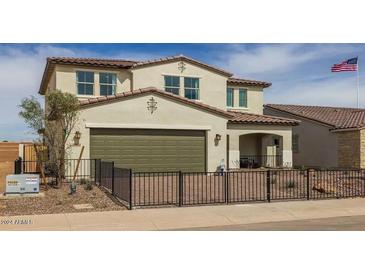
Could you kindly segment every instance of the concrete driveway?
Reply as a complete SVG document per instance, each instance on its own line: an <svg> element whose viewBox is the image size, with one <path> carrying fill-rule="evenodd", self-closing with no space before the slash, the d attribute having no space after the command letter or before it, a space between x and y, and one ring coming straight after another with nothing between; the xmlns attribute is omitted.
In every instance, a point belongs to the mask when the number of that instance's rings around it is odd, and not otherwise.
<svg viewBox="0 0 365 274"><path fill-rule="evenodd" d="M0 230L122 230L182 230L186 229L195 230L208 230L218 228L225 230L233 230L232 227L238 228L243 225L259 224L266 223L262 230L269 230L271 224L277 228L278 222L286 222L303 220L325 219L327 218L353 216L365 216L365 199L361 198L353 199L279 202L250 204L170 208L138 209L130 211L117 211L39 215L16 216L10 217L0 217ZM295 230L301 226L290 226ZM247 227L242 227L238 230L246 230ZM317 230L322 230L320 225ZM322 220L322 224L327 222Z"/></svg>

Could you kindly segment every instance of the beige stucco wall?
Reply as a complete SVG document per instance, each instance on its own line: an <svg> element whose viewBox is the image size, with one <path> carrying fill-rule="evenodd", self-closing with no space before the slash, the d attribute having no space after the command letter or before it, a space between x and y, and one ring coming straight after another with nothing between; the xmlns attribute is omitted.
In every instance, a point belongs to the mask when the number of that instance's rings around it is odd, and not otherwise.
<svg viewBox="0 0 365 274"><path fill-rule="evenodd" d="M234 106L232 107L227 107L227 109L232 110L245 112L259 114L263 114L263 89L259 87L255 87L235 86L229 86L231 85L227 86L234 89ZM245 108L239 107L239 89L243 88L242 89L247 89L247 108Z"/></svg>
<svg viewBox="0 0 365 274"><path fill-rule="evenodd" d="M227 133L229 136L229 168L239 168L240 152L240 136L242 135L259 133L266 134L272 134L280 136L282 139L282 148L283 164L288 167L292 167L292 153L291 149L292 143L292 127L286 126L264 125L247 125L231 124L227 124Z"/></svg>
<svg viewBox="0 0 365 274"><path fill-rule="evenodd" d="M74 94L81 98L84 97L88 98L93 96L77 95L76 74L77 70L94 72L94 96L99 96L99 73L104 72L117 73L117 93L128 91L134 89L149 87L155 87L164 90L164 75L180 76L180 95L184 97L184 81L183 77L194 77L199 78L200 90L199 89L200 96L199 101L222 109L227 109L259 114L263 114L263 89L259 87L233 86L228 86L234 89L234 106L229 108L226 105L226 97L227 81L228 77L210 70L185 62L185 70L182 72L178 69L179 61L170 63L136 68L131 70L121 69L101 69L93 67L87 67L64 65L56 65L55 71L50 81L49 85L50 89L56 88L62 91ZM239 88L247 89L247 108L239 107Z"/></svg>
<svg viewBox="0 0 365 274"><path fill-rule="evenodd" d="M297 126L293 127L293 134L299 135L299 153L293 153L293 160L294 166L303 166L326 167L338 167L337 144L337 139L336 134L331 132L329 127L303 118L277 111L265 108L264 114L284 117L287 118L298 119L302 122Z"/></svg>
<svg viewBox="0 0 365 274"><path fill-rule="evenodd" d="M128 99L81 110L80 119L78 125L75 129L81 132L80 144L85 146L83 158L90 158L89 144L90 140L90 127L123 128L148 128L171 129L206 130L207 134L207 167L209 171L216 171L222 159L226 160L226 127L227 119L223 117L174 101L158 95L146 94L135 97ZM147 101L153 96L157 102L157 109L152 115L147 108ZM77 158L81 148L80 146L73 146L70 158ZM214 143L216 134L221 134L222 138L218 144Z"/></svg>
<svg viewBox="0 0 365 274"><path fill-rule="evenodd" d="M56 88L64 92L72 93L80 97L84 97L88 98L93 96L77 95L76 71L90 71L94 72L94 96L100 96L99 77L99 72L116 73L117 75L117 84L116 91L121 92L130 91L131 87L131 74L128 70L120 69L119 70L113 69L102 69L90 67L91 68L82 67L57 65L55 69L56 73Z"/></svg>
<svg viewBox="0 0 365 274"><path fill-rule="evenodd" d="M224 109L226 108L226 90L228 77L192 64L185 62L185 69L182 73L178 68L179 61L169 63L132 69L133 77L133 89L148 87L152 86L160 89L164 89L164 75L180 76L180 95L184 97L184 91L183 87L184 81L183 77L194 77L199 78L200 90L200 96L199 100L209 105Z"/></svg>
<svg viewBox="0 0 365 274"><path fill-rule="evenodd" d="M258 155L262 154L261 151L261 146L262 136L254 135L245 135L241 138L239 138L239 144L240 156L245 155Z"/></svg>

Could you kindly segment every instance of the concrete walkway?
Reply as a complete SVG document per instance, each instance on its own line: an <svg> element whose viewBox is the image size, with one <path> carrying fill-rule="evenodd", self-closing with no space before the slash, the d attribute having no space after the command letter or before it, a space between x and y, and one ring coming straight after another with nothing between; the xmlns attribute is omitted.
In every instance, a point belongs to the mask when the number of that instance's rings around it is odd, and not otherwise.
<svg viewBox="0 0 365 274"><path fill-rule="evenodd" d="M313 219L336 217L365 215L365 199L361 198L352 199L307 201L278 202L250 204L172 208L139 209L131 211L115 211L80 213L75 213L0 217L0 230L176 230L181 229L249 224ZM14 224L14 222L31 220L31 224ZM9 222L13 224L5 224Z"/></svg>

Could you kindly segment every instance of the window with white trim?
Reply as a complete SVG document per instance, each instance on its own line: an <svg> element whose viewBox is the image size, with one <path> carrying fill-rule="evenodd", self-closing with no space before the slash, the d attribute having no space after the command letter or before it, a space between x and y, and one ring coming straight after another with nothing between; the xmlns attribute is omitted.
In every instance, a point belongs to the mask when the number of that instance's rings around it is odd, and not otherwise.
<svg viewBox="0 0 365 274"><path fill-rule="evenodd" d="M227 107L233 107L234 103L234 89L232 88L227 88L226 99L226 103Z"/></svg>
<svg viewBox="0 0 365 274"><path fill-rule="evenodd" d="M247 89L239 89L239 107L247 108Z"/></svg>
<svg viewBox="0 0 365 274"><path fill-rule="evenodd" d="M94 72L86 71L78 71L76 72L77 90L77 94L80 95L94 95Z"/></svg>
<svg viewBox="0 0 365 274"><path fill-rule="evenodd" d="M189 99L198 100L199 100L199 78L185 77L184 78L184 85L185 97Z"/></svg>
<svg viewBox="0 0 365 274"><path fill-rule="evenodd" d="M114 73L99 73L100 92L100 95L105 96L109 95L113 95L116 93L117 75Z"/></svg>
<svg viewBox="0 0 365 274"><path fill-rule="evenodd" d="M180 77L178 76L170 76L166 75L165 77L164 75L164 87L165 91L178 95L179 95L180 91Z"/></svg>

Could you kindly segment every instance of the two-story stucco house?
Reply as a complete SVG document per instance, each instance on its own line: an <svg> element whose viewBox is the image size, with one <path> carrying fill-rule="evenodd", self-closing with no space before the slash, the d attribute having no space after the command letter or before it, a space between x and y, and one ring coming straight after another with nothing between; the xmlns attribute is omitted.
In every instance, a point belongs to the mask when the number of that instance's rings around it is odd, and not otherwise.
<svg viewBox="0 0 365 274"><path fill-rule="evenodd" d="M268 166L292 166L292 127L298 124L297 120L263 115L263 90L272 84L265 82L233 78L231 73L181 55L155 60L141 62L137 61L79 58L48 58L39 92L42 96L51 90L57 89L74 94L79 98L81 107L80 119L76 131L81 144L73 147L70 157L77 158L80 152L80 145L85 147L83 158L95 158L115 161L116 165L131 168L137 171L164 171L168 170L197 171L217 171L223 162L225 167L231 169L243 167Z"/></svg>

